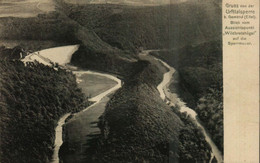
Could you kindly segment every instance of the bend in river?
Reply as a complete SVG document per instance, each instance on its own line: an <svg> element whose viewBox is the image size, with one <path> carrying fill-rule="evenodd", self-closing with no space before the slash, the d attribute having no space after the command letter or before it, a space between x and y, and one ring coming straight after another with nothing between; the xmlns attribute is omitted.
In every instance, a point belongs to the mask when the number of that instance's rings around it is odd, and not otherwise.
<svg viewBox="0 0 260 163"><path fill-rule="evenodd" d="M98 105L102 100L104 98L110 94L110 93L114 92L121 87L121 80L111 75L107 74L100 73L92 71L73 71L74 74L93 74L101 76L104 76L108 78L116 81L117 83L115 86L96 96L88 100L94 102L93 104L81 111L77 113L73 114L72 120L71 118L68 123L70 123L73 121L77 120L78 117L82 116L82 114L90 109L91 109ZM64 121L71 113L66 113L59 121L59 122L62 121L63 123L58 123L58 125L55 130L55 138L56 136L55 142L55 147L53 156L52 161L52 163L59 163L59 157L57 153L59 153L60 146L61 146L63 142L62 137L62 128L64 124ZM97 117L102 116L100 115L104 112L99 112L97 116ZM86 128L89 126L81 126ZM90 131L92 126L90 126ZM56 138L57 139L59 140L56 141ZM64 120L65 115L66 117ZM86 117L85 117L86 119L88 118ZM106 102L108 102L107 100ZM68 116L66 116L67 114Z"/></svg>
<svg viewBox="0 0 260 163"><path fill-rule="evenodd" d="M209 135L199 121L197 117L197 113L192 109L188 108L184 102L174 93L170 92L169 88L168 88L172 80L175 69L163 61L159 59L154 57L154 59L160 62L170 70L168 72L164 73L163 77L163 81L157 86L161 98L168 104L172 106L177 106L180 108L180 112L184 113L185 111L193 119L199 128L201 128L206 140L211 147L212 151L212 156L214 155L219 163L223 163L223 159L221 153L211 139ZM25 57L25 58L21 60L25 63L26 62L31 62L35 60L46 65L51 66L50 61L58 63L61 65L65 65L70 62L72 55L79 47L79 45L70 45L72 46L67 46L52 48L32 53ZM100 73L92 71L73 71L73 73L78 75L87 74L92 74L101 76L106 77L113 80L117 82L115 86L103 92L96 96L91 98L90 101L95 102L91 105L77 114L78 115L94 107L100 103L108 95L113 92L114 92L121 87L121 80L111 75L107 74ZM55 163L59 163L59 157L58 155L60 147L63 142L62 135L62 126L64 125L67 118L72 113L67 113L61 117L55 130L55 146L52 160L51 162ZM151 50L147 50L139 54L144 56L148 54ZM106 99L102 102L103 110L105 105L109 100ZM103 114L102 110L97 114ZM74 120L76 114L74 114ZM95 118L99 116L95 115Z"/></svg>
<svg viewBox="0 0 260 163"><path fill-rule="evenodd" d="M113 92L121 87L121 80L116 77L115 77L111 75L97 72L91 71L73 71L73 73L78 75L87 74L92 74L102 76L108 78L117 82L117 85L113 87L98 95L89 99L89 101L96 102L100 101L103 97L107 96L110 92Z"/></svg>
<svg viewBox="0 0 260 163"><path fill-rule="evenodd" d="M183 113L185 113L186 112L195 122L198 127L202 129L202 133L204 134L206 140L210 146L212 150L212 156L215 156L216 160L217 158L218 163L222 163L223 162L223 158L221 153L215 144L212 140L202 124L200 122L197 116L197 113L192 109L186 106L186 104L179 98L177 94L170 92L169 87L170 84L173 79L173 75L175 71L175 69L160 59L154 57L154 59L159 61L160 62L166 67L170 70L163 75L163 80L157 87L157 88L163 101L164 101L171 106L177 106L180 108L180 112ZM142 55L146 55L152 50L150 50L142 52ZM212 158L211 157L210 163L211 163Z"/></svg>
<svg viewBox="0 0 260 163"><path fill-rule="evenodd" d="M45 65L49 66L53 65L49 62L57 63L63 66L64 66L69 63L74 52L78 50L79 46L80 45L68 45L70 46L65 46L46 49L32 53L28 55L23 59L21 61L25 63L28 62L34 62L35 60ZM73 114L73 118L69 121L71 122L71 120L76 119L75 116L87 111L88 110L95 107L97 105L102 101L102 99L109 95L110 93L114 92L121 87L122 84L120 79L112 75L98 72L90 71L73 71L74 74L78 77L79 77L84 74L88 74L100 76L114 80L117 84L111 88L106 90L105 91L90 99L88 100L94 102L92 105L81 111L75 114ZM63 143L63 125L65 124L65 120L72 114L70 113L66 113L66 114L62 116L59 120L56 128L55 129L55 139L54 146L55 146L51 162L54 163L59 163L59 150L61 146ZM98 112L97 114L98 118L103 112ZM108 102L108 98L104 100L103 104L104 106L104 103Z"/></svg>

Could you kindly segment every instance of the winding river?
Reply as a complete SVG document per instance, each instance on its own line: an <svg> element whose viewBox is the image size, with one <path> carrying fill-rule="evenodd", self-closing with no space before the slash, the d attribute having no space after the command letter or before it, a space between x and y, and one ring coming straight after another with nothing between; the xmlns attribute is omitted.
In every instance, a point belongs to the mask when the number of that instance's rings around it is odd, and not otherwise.
<svg viewBox="0 0 260 163"><path fill-rule="evenodd" d="M74 52L78 50L79 46L80 45L71 45L67 46L64 46L46 49L32 53L28 55L23 59L20 61L23 61L26 66L26 62L32 62L37 61L47 66L51 66L53 65L49 62L57 63L62 66L66 68L66 65L69 63ZM72 119L78 114L82 113L88 110L96 105L105 97L114 92L122 86L122 84L121 80L116 77L112 75L93 71L72 71L76 76L78 79L82 74L87 74L96 75L108 78L112 80L116 81L117 84L111 88L101 93L96 96L89 99L89 101L93 102L93 104L88 107L77 113L74 113ZM54 150L53 155L51 161L51 163L59 163L59 150L61 146L63 143L63 124L64 126L66 119L73 113L66 113L66 114L62 116L59 120L56 128L55 129L55 133Z"/></svg>
<svg viewBox="0 0 260 163"><path fill-rule="evenodd" d="M180 108L180 112L185 113L191 117L195 122L198 127L201 128L206 140L210 146L212 150L212 157L210 163L213 159L215 157L218 163L223 163L223 158L220 152L215 144L210 137L210 136L205 129L198 119L197 114L194 110L186 106L186 104L179 98L177 94L170 92L169 87L173 79L173 75L176 70L163 61L155 57L152 57L157 61L162 63L170 71L164 73L162 82L157 86L157 88L163 101L165 101L168 105L173 106ZM59 63L61 65L66 67L66 66L70 61L72 54L78 49L79 45L71 45L67 46L59 47L47 49L29 54L29 55L21 60L24 62L31 62L35 60L48 66L51 66L50 61ZM114 76L107 74L91 71L71 71L79 77L84 74L89 74L102 76L113 80L117 82L115 86L88 100L93 102L93 104L80 112L73 114L73 116L81 113L86 111L99 103L102 99L118 89L122 86L121 80ZM53 156L51 162L54 163L59 163L59 158L58 154L60 148L63 143L63 139L62 128L65 123L65 121L72 113L67 113L59 119L56 129L55 127L55 141L54 145L55 145ZM145 56L149 54L152 50L146 50L139 54Z"/></svg>
<svg viewBox="0 0 260 163"><path fill-rule="evenodd" d="M93 104L79 112L74 114L73 115L72 119L78 114L80 114L88 110L96 105L105 97L111 93L114 92L122 86L121 80L111 75L97 72L91 71L73 71L74 74L78 74L75 76L79 77L84 74L89 74L103 76L113 80L117 82L117 84L113 87L98 95L89 99L89 101L94 102ZM59 150L62 144L63 144L62 131L63 125L65 124L65 120L72 114L70 113L68 113L61 117L55 130L55 146L53 156L51 162L52 163L59 163L59 155L58 157Z"/></svg>
<svg viewBox="0 0 260 163"><path fill-rule="evenodd" d="M197 116L197 113L192 109L186 106L186 104L179 98L177 94L170 92L169 87L173 79L173 75L175 71L175 69L160 59L154 57L154 59L160 62L166 67L170 70L169 71L165 73L164 73L162 82L157 86L157 88L160 94L160 96L167 104L171 106L175 106L179 108L181 113L185 113L191 117L199 128L201 128L202 131L205 137L205 139L211 147L212 151L210 162L211 163L211 162L213 159L215 157L218 163L222 163L223 162L223 158L221 153L215 144L210 137L210 136L207 132L204 127L200 122ZM143 55L145 55L149 54L150 50L148 51L143 52Z"/></svg>

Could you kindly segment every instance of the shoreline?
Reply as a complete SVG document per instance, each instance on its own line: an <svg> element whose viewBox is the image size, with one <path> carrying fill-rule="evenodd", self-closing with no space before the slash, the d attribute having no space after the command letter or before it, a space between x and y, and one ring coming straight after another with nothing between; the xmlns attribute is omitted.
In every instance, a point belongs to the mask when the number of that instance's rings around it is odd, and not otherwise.
<svg viewBox="0 0 260 163"><path fill-rule="evenodd" d="M223 162L223 158L222 154L211 138L210 135L202 124L201 124L196 112L192 109L186 106L186 103L182 101L176 93L174 93L170 92L169 85L174 81L173 76L176 71L173 67L170 66L165 62L158 58L154 57L155 60L157 60L163 64L163 65L169 69L169 71L163 74L163 81L159 84L157 88L163 101L164 101L170 106L176 106L179 108L179 112L181 113L185 113L185 112L193 119L195 124L200 128L202 129L202 133L205 137L205 141L210 145L212 151L211 152L214 156L217 159L218 163L222 163ZM173 100L173 98L169 97L172 95L175 99L174 103ZM209 159L212 160L214 159Z"/></svg>
<svg viewBox="0 0 260 163"><path fill-rule="evenodd" d="M58 144L58 146L54 152L56 155L52 155L57 158L52 158L53 162L52 160L51 163L59 163L60 158L59 157L59 153L60 149L65 141L66 141L66 138L64 141L63 137L65 138L65 132L62 131L65 131L64 125L71 122L77 118L77 114L78 115L87 111L93 107L100 103L103 98L108 96L112 93L119 89L122 85L122 84L121 80L116 77L115 76L103 73L91 71L87 70L89 71L72 71L73 74L77 73L82 74L92 74L106 77L110 79L115 81L117 84L111 88L101 93L96 96L89 99L90 100L88 101L93 103L84 109L76 113L69 113L69 114L64 121L64 124L61 126L58 125L58 127L62 128L62 130L61 134L63 135L62 139L62 143ZM72 117L69 116L72 115ZM63 118L62 116L61 119ZM55 134L56 136L56 131ZM57 154L58 152L58 156Z"/></svg>

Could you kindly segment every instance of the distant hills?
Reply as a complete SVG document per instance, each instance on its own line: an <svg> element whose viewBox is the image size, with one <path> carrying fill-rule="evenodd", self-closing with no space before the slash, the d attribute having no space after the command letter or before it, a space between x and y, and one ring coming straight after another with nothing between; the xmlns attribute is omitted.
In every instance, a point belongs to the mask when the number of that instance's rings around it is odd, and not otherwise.
<svg viewBox="0 0 260 163"><path fill-rule="evenodd" d="M192 1L164 6L151 6L141 7L110 4L89 5L64 3L69 1L55 0L56 11L46 14L41 14L36 17L30 18L0 18L0 41L8 45L16 43L20 43L25 50L31 50L36 51L42 49L63 45L76 44L80 44L82 48L79 51L73 58L73 63L82 67L94 69L98 67L107 71L119 72L123 72L122 68L115 64L126 65L137 58L133 55L139 52L140 46L144 49L171 49L180 48L189 45L195 46L201 43L221 38L221 8L213 1ZM95 61L100 61L101 58L103 63ZM80 58L81 60L75 59Z"/></svg>
<svg viewBox="0 0 260 163"><path fill-rule="evenodd" d="M189 2L174 4L164 6L136 7L130 7L132 6L102 4L98 5L73 5L64 3L60 3L63 7L65 13L69 17L88 29L94 31L100 38L100 39L114 47L136 53L139 47L146 49L170 48L170 49L183 47L187 45L195 45L212 40L214 40L221 37L221 13L221 8L216 3L209 1L198 2L196 1L191 1Z"/></svg>

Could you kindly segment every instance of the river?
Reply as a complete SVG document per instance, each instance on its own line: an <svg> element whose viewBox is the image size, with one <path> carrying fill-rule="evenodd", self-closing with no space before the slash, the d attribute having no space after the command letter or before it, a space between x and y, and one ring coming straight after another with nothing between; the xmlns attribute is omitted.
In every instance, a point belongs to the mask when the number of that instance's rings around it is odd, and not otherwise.
<svg viewBox="0 0 260 163"><path fill-rule="evenodd" d="M57 127L55 129L55 140L54 144L55 144L54 150L52 158L52 162L56 162L59 163L59 155L58 157L60 147L63 143L63 138L62 129L63 131L62 127L65 123L65 121L71 114L72 113L68 113L64 115L59 119Z"/></svg>
<svg viewBox="0 0 260 163"><path fill-rule="evenodd" d="M68 67L67 63L70 63L71 58L75 51L77 51L79 47L79 45L69 45L67 46L55 47L34 52L28 55L23 59L21 61L25 63L26 66L26 62L32 62L37 61L47 66L51 66L53 65L49 62L57 63L65 68ZM86 71L80 70L82 71L72 71L76 76L78 79L81 75L86 74L88 74L100 76L108 78L115 81L117 84L111 88L106 90L103 92L88 100L94 103L88 107L77 113L74 113L72 118L71 118L69 122L70 122L74 120L83 113L94 107L99 104L103 99L102 105L105 105L109 98L107 96L112 93L114 92L122 86L122 84L121 80L116 77L112 75L93 71ZM63 124L64 126L66 119L73 113L66 113L66 114L62 116L59 120L56 128L55 129L55 133L54 150L53 155L51 161L51 163L59 163L59 152L60 148L63 143ZM95 113L95 120L98 120L98 118L103 112L99 109L97 113ZM90 130L94 127L93 126L89 126ZM74 67L74 69L77 68L78 67Z"/></svg>
<svg viewBox="0 0 260 163"><path fill-rule="evenodd" d="M175 69L163 61L155 57L152 57L156 60L162 63L169 71L164 73L162 82L157 86L157 88L163 101L165 101L168 105L172 106L176 106L180 108L180 112L184 113L186 112L195 122L198 127L201 128L206 140L210 146L212 150L212 157L210 163L213 159L214 156L219 163L223 163L223 158L220 151L218 149L203 126L198 119L197 114L194 110L186 106L186 104L179 98L177 94L170 92L169 86L173 80L173 76ZM65 66L69 63L73 53L80 47L77 45L71 45L69 46L57 47L43 50L36 52L30 54L21 61L25 62L31 62L35 60L44 64L50 67L50 61L59 63L60 65ZM116 77L112 75L98 72L90 71L71 71L78 77L83 74L89 74L102 76L113 80L117 82L115 86L101 93L96 96L88 99L94 103L85 109L77 113L73 114L73 118L70 121L78 115L86 111L100 103L101 100L106 97L113 92L114 92L122 86L121 80ZM59 163L59 157L58 155L60 147L63 142L63 136L62 129L66 119L71 115L71 113L67 113L59 119L56 129L55 127L55 140L54 144L55 146L53 156L51 162L54 163ZM141 56L145 56L149 54L152 50L147 50L140 53ZM100 116L99 114L102 114L102 112L99 112L96 117ZM105 103L109 100L106 98Z"/></svg>
<svg viewBox="0 0 260 163"><path fill-rule="evenodd" d="M92 74L106 77L113 80L117 82L117 84L113 87L103 92L96 96L89 99L89 101L94 102L93 104L88 107L77 113L74 113L72 118L68 121L70 122L76 119L78 116L92 108L101 102L102 99L107 96L111 93L114 92L122 86L121 80L112 75L108 74L91 71L73 71L74 74L79 77L79 74ZM51 162L52 163L59 163L59 155L58 157L59 150L62 144L63 144L62 131L63 126L65 123L66 118L70 115L72 114L70 113L68 113L61 117L55 130L55 146L53 156ZM95 117L99 117L104 112L101 112L100 114ZM88 126L83 126L86 127ZM97 118L96 120L98 120ZM91 131L91 128L90 129Z"/></svg>
<svg viewBox="0 0 260 163"><path fill-rule="evenodd" d="M222 163L223 162L223 158L221 153L215 144L210 137L203 125L201 124L196 112L192 109L186 106L186 104L180 99L176 93L172 93L169 89L169 85L171 84L174 79L173 78L173 74L175 73L175 69L167 64L167 63L155 57L152 57L156 60L162 63L169 71L168 71L165 73L164 73L162 82L157 86L157 90L159 91L161 99L166 102L166 104L180 108L180 110L178 110L182 113L185 113L191 117L199 128L201 128L203 135L204 133L205 139L210 146L212 151L211 158L209 163L211 163L214 157L215 157L218 163ZM142 56L148 55L152 50L146 50L141 53Z"/></svg>

